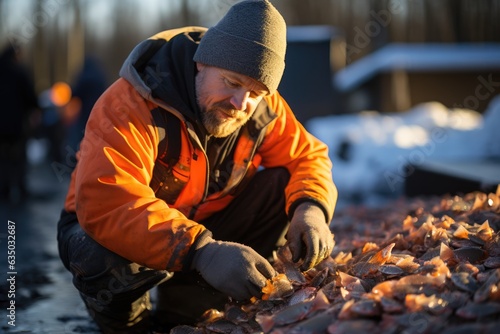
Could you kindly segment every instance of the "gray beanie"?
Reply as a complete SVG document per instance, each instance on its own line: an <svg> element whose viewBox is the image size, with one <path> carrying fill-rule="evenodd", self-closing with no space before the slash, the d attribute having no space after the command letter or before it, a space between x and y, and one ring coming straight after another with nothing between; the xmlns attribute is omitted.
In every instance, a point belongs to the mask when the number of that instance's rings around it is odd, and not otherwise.
<svg viewBox="0 0 500 334"><path fill-rule="evenodd" d="M200 42L193 60L204 64L229 70L246 75L262 83L269 89L270 93L274 93L280 82L285 67L286 37L286 24L282 16L268 0L244 0L233 5L222 19L205 33Z"/></svg>

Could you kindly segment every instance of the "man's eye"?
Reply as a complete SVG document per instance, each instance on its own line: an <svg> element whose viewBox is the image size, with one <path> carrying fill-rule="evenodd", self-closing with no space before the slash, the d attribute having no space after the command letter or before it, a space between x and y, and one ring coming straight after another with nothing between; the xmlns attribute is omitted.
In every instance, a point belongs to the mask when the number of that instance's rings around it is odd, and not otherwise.
<svg viewBox="0 0 500 334"><path fill-rule="evenodd" d="M260 92L252 91L250 94L251 97L253 98L257 98L265 96L265 92Z"/></svg>
<svg viewBox="0 0 500 334"><path fill-rule="evenodd" d="M227 86L231 88L236 88L240 86L238 84L231 81L226 78L224 79Z"/></svg>

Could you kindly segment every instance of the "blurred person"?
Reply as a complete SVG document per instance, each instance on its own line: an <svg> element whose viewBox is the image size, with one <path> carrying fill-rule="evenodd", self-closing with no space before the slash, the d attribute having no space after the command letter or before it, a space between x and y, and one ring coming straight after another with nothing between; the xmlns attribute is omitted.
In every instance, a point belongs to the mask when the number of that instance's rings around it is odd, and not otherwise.
<svg viewBox="0 0 500 334"><path fill-rule="evenodd" d="M70 116L66 125L66 144L70 146L71 150L75 151L79 149L79 144L82 138L89 115L96 101L108 86L105 74L103 69L97 58L87 55L84 60L83 65L72 85L72 98L66 107L66 111Z"/></svg>
<svg viewBox="0 0 500 334"><path fill-rule="evenodd" d="M41 130L41 135L39 136L46 138L48 142L48 151L47 158L50 163L56 162L61 163L65 162L63 143L64 145L65 131L65 126L69 123L68 116L66 113L66 108L71 99L72 93L71 87L65 82L60 81L54 83L51 87L43 91L39 97L39 103L42 111Z"/></svg>
<svg viewBox="0 0 500 334"><path fill-rule="evenodd" d="M26 69L21 62L20 50L17 46L10 44L0 53L0 94L2 120L0 124L0 163L1 167L0 184L0 196L10 201L17 202L25 198L28 194L28 190L26 178L27 171L27 141L32 132L35 125L33 121L38 107L37 97L33 83Z"/></svg>
<svg viewBox="0 0 500 334"><path fill-rule="evenodd" d="M121 77L109 87L96 103L89 118L58 227L59 253L92 317L104 333L147 333L153 320L169 328L178 324L195 324L207 309L223 307L229 300L247 301L254 296L261 297L266 281L277 274L269 261L275 249L287 242L295 262L303 271L311 268L330 255L334 245L334 238L329 227L337 199L327 147L304 129L276 89L283 75L286 46L286 25L280 13L268 0L244 0L234 5L213 28L187 27L162 32L140 43L131 53L120 71ZM154 287L157 293L156 308L152 310L149 292Z"/></svg>

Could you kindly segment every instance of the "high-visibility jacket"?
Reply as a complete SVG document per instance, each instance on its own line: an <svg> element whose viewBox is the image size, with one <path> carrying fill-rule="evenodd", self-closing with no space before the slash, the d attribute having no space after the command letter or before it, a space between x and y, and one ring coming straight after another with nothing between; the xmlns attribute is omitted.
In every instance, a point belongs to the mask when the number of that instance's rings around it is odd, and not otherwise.
<svg viewBox="0 0 500 334"><path fill-rule="evenodd" d="M229 152L222 172L228 180L222 189L210 181L209 175L213 168L209 163L204 145L192 114L167 103L169 92L156 93L157 83L151 83L145 74L148 70L143 65L171 44L189 45L183 56L188 68L195 68L191 54L206 29L197 27L188 27L158 34L138 45L121 68L121 77L109 87L96 103L91 113L77 157L78 161L72 175L64 210L76 213L82 228L101 245L130 260L152 268L179 271L189 266L188 254L192 246L209 232L199 221L226 207L237 194L242 191L258 168L285 167L291 176L285 191L287 215L291 216L295 207L303 201L313 201L324 210L328 223L332 218L337 196L331 173L332 168L327 146L313 136L297 121L289 107L278 92L265 97L249 121L240 130L233 150ZM170 187L161 182L154 182L155 165L160 163L159 141L166 136L165 128L160 126L154 116L155 112L171 113L180 120L179 156L171 171L178 186ZM163 75L162 80L169 80L168 68L156 71ZM161 81L170 88L173 82Z"/></svg>

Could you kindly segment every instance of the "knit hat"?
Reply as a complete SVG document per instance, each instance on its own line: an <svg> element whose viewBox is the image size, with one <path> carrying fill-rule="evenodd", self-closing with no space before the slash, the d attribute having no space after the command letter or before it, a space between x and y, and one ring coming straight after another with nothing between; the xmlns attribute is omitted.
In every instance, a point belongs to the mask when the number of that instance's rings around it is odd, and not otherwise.
<svg viewBox="0 0 500 334"><path fill-rule="evenodd" d="M243 0L232 6L224 17L214 26L209 29L202 38L195 54L193 60L204 64L229 70L246 75L264 84L272 94L276 90L282 77L285 65L284 61L286 49L286 24L282 16L268 0Z"/></svg>

